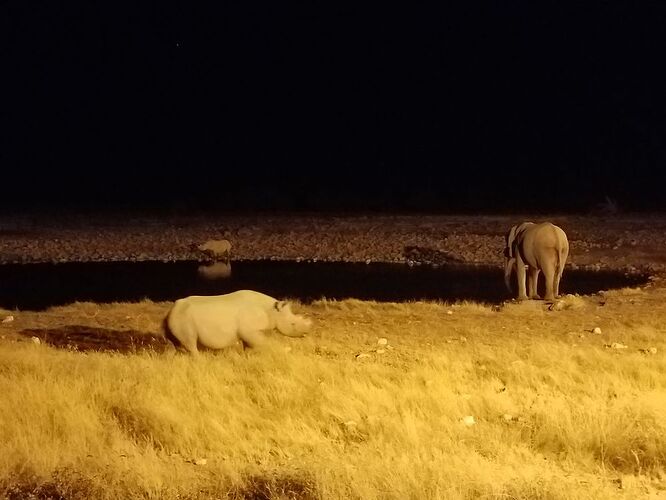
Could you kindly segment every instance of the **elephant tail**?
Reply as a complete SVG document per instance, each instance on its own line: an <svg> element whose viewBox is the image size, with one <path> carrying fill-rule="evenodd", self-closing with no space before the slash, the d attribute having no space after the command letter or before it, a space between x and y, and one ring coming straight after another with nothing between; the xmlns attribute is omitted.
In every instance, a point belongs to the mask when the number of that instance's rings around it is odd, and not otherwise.
<svg viewBox="0 0 666 500"><path fill-rule="evenodd" d="M557 256L556 275L560 278L562 277L567 257L567 250L563 248L559 248L557 252Z"/></svg>

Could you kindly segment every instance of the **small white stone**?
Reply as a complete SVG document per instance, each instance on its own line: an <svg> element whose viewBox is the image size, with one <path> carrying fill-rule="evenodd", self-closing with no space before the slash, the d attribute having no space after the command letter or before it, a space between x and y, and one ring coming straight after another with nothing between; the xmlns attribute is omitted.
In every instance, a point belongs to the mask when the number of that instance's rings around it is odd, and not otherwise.
<svg viewBox="0 0 666 500"><path fill-rule="evenodd" d="M193 461L194 464L199 466L206 465L207 463L207 459L203 458L198 458Z"/></svg>
<svg viewBox="0 0 666 500"><path fill-rule="evenodd" d="M385 349L379 348L375 350L377 354L381 354L385 353Z"/></svg>
<svg viewBox="0 0 666 500"><path fill-rule="evenodd" d="M451 310L447 310L446 313L448 315L452 315L453 313L453 311Z"/></svg>
<svg viewBox="0 0 666 500"><path fill-rule="evenodd" d="M13 315L7 315L2 321L2 323L8 323L13 322L15 318L14 317Z"/></svg>
<svg viewBox="0 0 666 500"><path fill-rule="evenodd" d="M371 357L370 354L365 353L361 353L356 355L356 359L360 359L367 358Z"/></svg>
<svg viewBox="0 0 666 500"><path fill-rule="evenodd" d="M600 327L595 327L592 331L592 333L597 334L601 334L602 332Z"/></svg>
<svg viewBox="0 0 666 500"><path fill-rule="evenodd" d="M380 345L384 346L388 344L388 340L385 338L379 338L377 342L378 345Z"/></svg>
<svg viewBox="0 0 666 500"><path fill-rule="evenodd" d="M650 354L656 354L657 352L657 348L655 347L651 347L647 349Z"/></svg>
<svg viewBox="0 0 666 500"><path fill-rule="evenodd" d="M39 338L35 336L32 336L31 339L34 344L39 345L41 344L41 342Z"/></svg>
<svg viewBox="0 0 666 500"><path fill-rule="evenodd" d="M459 340L460 340L461 343L465 343L467 342L467 338L465 336L461 336Z"/></svg>
<svg viewBox="0 0 666 500"><path fill-rule="evenodd" d="M627 474L622 474L622 475L619 481L621 489L625 490L636 489L638 485L638 481L635 476Z"/></svg>
<svg viewBox="0 0 666 500"><path fill-rule="evenodd" d="M502 417L504 421L506 421L508 422L513 420L513 416L511 414L505 413Z"/></svg>
<svg viewBox="0 0 666 500"><path fill-rule="evenodd" d="M470 415L463 417L461 420L462 422L465 426L470 427L476 424L476 422L473 416L471 415Z"/></svg>

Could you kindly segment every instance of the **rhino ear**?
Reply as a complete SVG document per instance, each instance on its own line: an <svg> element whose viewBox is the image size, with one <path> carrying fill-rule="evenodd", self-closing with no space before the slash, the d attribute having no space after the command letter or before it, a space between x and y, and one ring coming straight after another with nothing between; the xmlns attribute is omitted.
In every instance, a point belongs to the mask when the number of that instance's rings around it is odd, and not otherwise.
<svg viewBox="0 0 666 500"><path fill-rule="evenodd" d="M287 304L286 302L282 301L276 301L274 304L274 308L279 312L281 312Z"/></svg>

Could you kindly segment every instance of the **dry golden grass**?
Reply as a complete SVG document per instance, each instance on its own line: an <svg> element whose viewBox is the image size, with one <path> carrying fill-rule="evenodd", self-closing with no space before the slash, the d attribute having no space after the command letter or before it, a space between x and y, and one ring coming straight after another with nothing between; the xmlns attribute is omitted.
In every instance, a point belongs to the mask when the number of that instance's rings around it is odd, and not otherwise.
<svg viewBox="0 0 666 500"><path fill-rule="evenodd" d="M79 303L38 313L14 311L15 321L0 325L0 493L9 498L227 498L417 499L500 498L643 498L665 494L666 438L666 289L656 287L643 290L620 290L593 297L570 296L550 311L541 301L507 305L500 310L474 303L447 304L419 302L403 304L324 300L295 308L315 319L315 330L302 340L273 335L266 349L243 353L237 348L193 358L169 349L156 334L169 303L103 304Z"/></svg>

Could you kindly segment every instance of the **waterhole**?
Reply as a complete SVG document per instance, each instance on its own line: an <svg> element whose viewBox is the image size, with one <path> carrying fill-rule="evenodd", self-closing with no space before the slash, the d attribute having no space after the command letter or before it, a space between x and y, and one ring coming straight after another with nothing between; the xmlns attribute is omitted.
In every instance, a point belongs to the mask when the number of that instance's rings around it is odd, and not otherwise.
<svg viewBox="0 0 666 500"><path fill-rule="evenodd" d="M157 262L114 262L0 265L0 307L11 310L40 310L77 301L110 302L134 302L146 298L156 301L170 301L190 295L209 295L222 294L241 289L252 289L280 298L294 298L306 302L322 298L336 299L353 298L368 300L401 302L419 300L439 300L443 301L470 300L487 303L498 303L511 297L504 285L502 269L490 266L450 265L438 267L382 263L301 262L285 261L235 261L230 264L220 263L204 265L199 262L182 261L169 263ZM566 269L560 288L561 293L591 294L601 290L637 285L647 282L647 277L608 271L587 271ZM540 277L539 286L544 286Z"/></svg>

